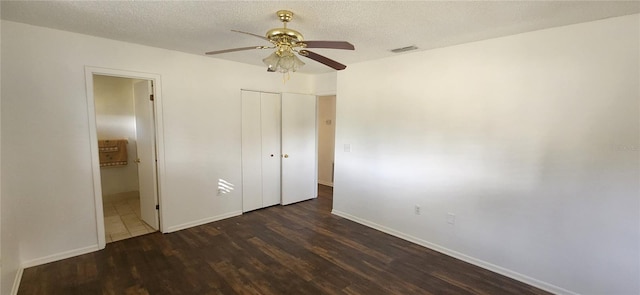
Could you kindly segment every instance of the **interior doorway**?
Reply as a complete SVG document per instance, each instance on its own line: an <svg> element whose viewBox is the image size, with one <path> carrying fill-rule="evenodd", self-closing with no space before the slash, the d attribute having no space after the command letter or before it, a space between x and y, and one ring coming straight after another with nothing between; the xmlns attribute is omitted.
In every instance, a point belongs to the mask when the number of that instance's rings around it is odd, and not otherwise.
<svg viewBox="0 0 640 295"><path fill-rule="evenodd" d="M326 96L318 96L318 114L317 118L318 134L318 173L318 184L333 187L334 173L335 139L336 98L335 94Z"/></svg>
<svg viewBox="0 0 640 295"><path fill-rule="evenodd" d="M159 223L155 207L157 205L155 157L155 124L153 114L153 82L149 80L118 77L105 75L93 75L93 90L95 105L96 130L98 139L98 148L103 209L105 229L105 239L108 243L157 231Z"/></svg>
<svg viewBox="0 0 640 295"><path fill-rule="evenodd" d="M94 186L98 241L99 247L103 248L107 242L112 242L157 231L162 229L160 183L162 167L160 162L162 149L161 142L161 107L158 93L159 75L86 67L88 106L93 164Z"/></svg>

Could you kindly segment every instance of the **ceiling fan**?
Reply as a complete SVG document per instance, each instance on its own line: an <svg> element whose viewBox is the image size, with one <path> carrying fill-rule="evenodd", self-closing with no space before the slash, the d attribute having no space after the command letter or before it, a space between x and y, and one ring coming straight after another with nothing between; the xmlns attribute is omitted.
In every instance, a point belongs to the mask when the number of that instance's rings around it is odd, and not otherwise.
<svg viewBox="0 0 640 295"><path fill-rule="evenodd" d="M287 73L291 71L295 72L297 69L305 64L295 54L314 60L323 64L336 70L343 70L347 66L324 56L308 50L307 48L322 48L331 49L354 50L354 46L348 42L344 41L305 41L302 34L295 30L287 28L287 23L292 20L293 14L291 11L281 10L275 13L283 24L283 28L275 28L268 31L265 36L234 30L231 31L257 37L272 43L272 46L254 46L206 52L206 55L211 55L255 49L275 49L275 52L262 60L268 67L267 71L272 72L276 72Z"/></svg>

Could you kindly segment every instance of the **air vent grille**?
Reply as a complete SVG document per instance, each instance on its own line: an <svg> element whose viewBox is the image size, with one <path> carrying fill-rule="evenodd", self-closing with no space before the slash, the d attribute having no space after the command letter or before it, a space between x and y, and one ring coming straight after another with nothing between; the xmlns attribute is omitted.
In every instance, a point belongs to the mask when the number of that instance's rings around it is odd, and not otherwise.
<svg viewBox="0 0 640 295"><path fill-rule="evenodd" d="M403 48L398 48L390 50L391 52L396 53L400 53L415 50L419 48L411 44L411 46L401 47Z"/></svg>

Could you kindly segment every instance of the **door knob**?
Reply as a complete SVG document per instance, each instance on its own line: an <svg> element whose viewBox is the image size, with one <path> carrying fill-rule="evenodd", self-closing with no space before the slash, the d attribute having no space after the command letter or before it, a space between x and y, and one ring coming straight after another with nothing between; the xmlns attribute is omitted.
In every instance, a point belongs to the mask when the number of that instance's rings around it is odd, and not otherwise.
<svg viewBox="0 0 640 295"><path fill-rule="evenodd" d="M287 158L289 157L288 154L283 154L285 155L282 157Z"/></svg>
<svg viewBox="0 0 640 295"><path fill-rule="evenodd" d="M134 162L136 163L140 163L141 161L138 157Z"/></svg>

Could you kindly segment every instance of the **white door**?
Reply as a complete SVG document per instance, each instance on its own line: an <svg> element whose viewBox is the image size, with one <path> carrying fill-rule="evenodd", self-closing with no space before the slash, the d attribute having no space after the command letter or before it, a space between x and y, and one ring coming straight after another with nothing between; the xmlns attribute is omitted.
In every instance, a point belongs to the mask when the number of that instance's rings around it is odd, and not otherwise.
<svg viewBox="0 0 640 295"><path fill-rule="evenodd" d="M316 97L311 95L283 93L281 98L282 102L282 118L281 122L282 126L282 204L285 205L317 197L317 192L316 127Z"/></svg>
<svg viewBox="0 0 640 295"><path fill-rule="evenodd" d="M155 143L154 112L153 101L149 98L152 93L151 85L151 81L142 81L134 83L134 96L136 123L137 156L141 215L142 220L155 229L159 230L158 213L156 208L157 202L156 166Z"/></svg>
<svg viewBox="0 0 640 295"><path fill-rule="evenodd" d="M249 91L242 91L241 103L242 107L242 142L241 146L242 160L243 213L249 211L278 204L281 202L280 189L280 111L280 94Z"/></svg>
<svg viewBox="0 0 640 295"><path fill-rule="evenodd" d="M281 203L281 157L281 100L279 94L269 93L261 93L261 111L262 145L262 207L267 207Z"/></svg>
<svg viewBox="0 0 640 295"><path fill-rule="evenodd" d="M261 111L261 92L242 91L241 98L241 115L242 119L241 128L242 132L241 137L241 151L243 208L243 212L249 211L262 208L262 171L261 167L262 159L262 142Z"/></svg>

